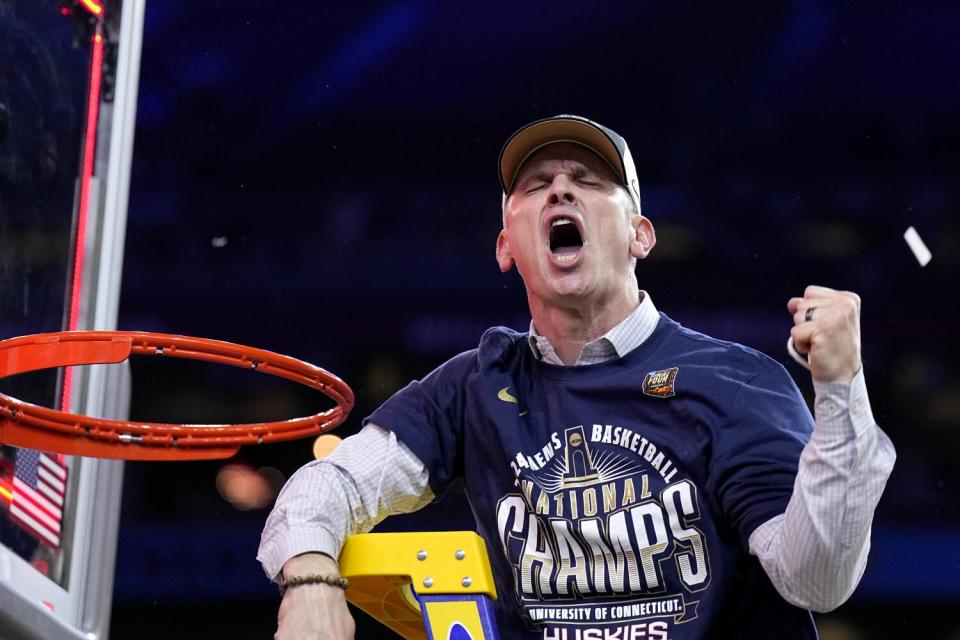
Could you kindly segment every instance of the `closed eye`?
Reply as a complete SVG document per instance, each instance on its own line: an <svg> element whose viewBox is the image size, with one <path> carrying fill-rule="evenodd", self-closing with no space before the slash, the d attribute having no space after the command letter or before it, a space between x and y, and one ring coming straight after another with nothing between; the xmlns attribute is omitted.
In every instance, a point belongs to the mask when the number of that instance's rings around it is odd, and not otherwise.
<svg viewBox="0 0 960 640"><path fill-rule="evenodd" d="M578 183L590 187L597 187L601 185L597 175L593 172L584 167L578 167L573 173L572 178Z"/></svg>
<svg viewBox="0 0 960 640"><path fill-rule="evenodd" d="M541 181L538 181L533 183L528 183L526 186L525 184L523 189L524 193L529 194L537 191L545 187L546 183Z"/></svg>

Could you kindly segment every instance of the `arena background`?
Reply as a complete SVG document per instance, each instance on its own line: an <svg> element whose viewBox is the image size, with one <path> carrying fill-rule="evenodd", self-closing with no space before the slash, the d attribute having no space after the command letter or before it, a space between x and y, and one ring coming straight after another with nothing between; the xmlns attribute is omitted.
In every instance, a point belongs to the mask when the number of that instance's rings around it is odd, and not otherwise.
<svg viewBox="0 0 960 640"><path fill-rule="evenodd" d="M349 3L154 0L148 3L119 328L162 331L230 340L289 354L328 367L357 390L357 410L339 434L355 433L363 416L402 385L476 342L483 329L496 323L524 329L528 320L522 284L516 274L501 275L493 260L500 199L495 160L504 138L528 120L564 112L588 115L626 136L639 167L644 212L656 225L659 245L637 273L661 310L694 329L756 347L786 364L805 394L811 389L806 373L788 362L783 346L791 323L784 303L810 282L854 290L862 294L864 362L875 414L898 448L899 460L877 514L873 556L859 591L847 605L820 620L823 638L960 638L958 467L960 460L960 377L956 303L960 121L959 8L951 2L607 2ZM247 449L227 463L127 464L112 623L113 638L271 637L279 598L253 558L271 494L230 490L230 477L260 478L270 487L311 458L311 441ZM245 421L300 415L324 403L290 384L210 365L134 361L133 417L152 420ZM470 528L473 522L457 489L423 513L387 523L387 529ZM922 268L901 236L913 225L933 251L933 261ZM389 637L361 619L357 638Z"/></svg>

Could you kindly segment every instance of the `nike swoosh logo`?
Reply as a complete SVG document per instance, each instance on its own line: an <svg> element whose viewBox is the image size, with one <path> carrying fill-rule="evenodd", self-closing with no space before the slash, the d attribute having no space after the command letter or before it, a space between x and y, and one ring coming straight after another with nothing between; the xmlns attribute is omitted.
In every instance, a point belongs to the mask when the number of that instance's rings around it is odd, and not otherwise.
<svg viewBox="0 0 960 640"><path fill-rule="evenodd" d="M501 400L505 402L518 404L518 399L509 393L509 387L505 387L498 392L497 397Z"/></svg>
<svg viewBox="0 0 960 640"><path fill-rule="evenodd" d="M519 404L518 400L516 397L509 393L509 387L505 387L498 392L497 397L502 401L509 403ZM527 414L527 411L523 411L519 413L519 416L523 416Z"/></svg>

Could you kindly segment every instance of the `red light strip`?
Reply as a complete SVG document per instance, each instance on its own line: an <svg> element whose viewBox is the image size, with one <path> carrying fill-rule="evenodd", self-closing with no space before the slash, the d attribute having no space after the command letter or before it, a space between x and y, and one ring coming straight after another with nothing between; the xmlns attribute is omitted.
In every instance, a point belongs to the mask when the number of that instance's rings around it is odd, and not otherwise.
<svg viewBox="0 0 960 640"><path fill-rule="evenodd" d="M81 170L80 196L78 207L76 236L67 330L73 331L77 329L82 288L82 279L84 262L90 191L95 159L95 150L100 98L104 46L103 23L98 21L92 41L92 48L86 125ZM64 373L60 406L62 411L69 411L72 386L72 368L66 367Z"/></svg>
<svg viewBox="0 0 960 640"><path fill-rule="evenodd" d="M80 2L86 9L92 13L97 16L101 16L103 12L103 6L98 4L93 0L80 0Z"/></svg>

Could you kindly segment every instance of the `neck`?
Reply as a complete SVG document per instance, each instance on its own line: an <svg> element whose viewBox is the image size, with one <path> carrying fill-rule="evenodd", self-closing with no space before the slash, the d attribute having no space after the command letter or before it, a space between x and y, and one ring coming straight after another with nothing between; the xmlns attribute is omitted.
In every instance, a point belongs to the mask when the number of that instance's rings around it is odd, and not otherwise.
<svg viewBox="0 0 960 640"><path fill-rule="evenodd" d="M640 302L639 292L635 284L612 299L594 300L547 301L528 294L528 301L533 321L538 333L548 339L562 362L566 365L574 365L586 344L604 335L621 322L636 309Z"/></svg>

